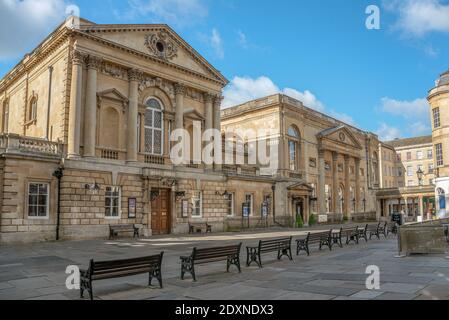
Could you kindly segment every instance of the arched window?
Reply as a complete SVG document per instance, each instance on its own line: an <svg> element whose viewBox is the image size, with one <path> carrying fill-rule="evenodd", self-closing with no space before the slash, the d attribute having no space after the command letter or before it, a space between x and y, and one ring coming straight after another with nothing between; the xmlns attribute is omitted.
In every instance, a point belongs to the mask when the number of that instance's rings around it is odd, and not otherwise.
<svg viewBox="0 0 449 320"><path fill-rule="evenodd" d="M288 139L289 153L289 169L292 171L297 171L299 167L298 161L299 157L299 151L300 135L297 129L293 127L289 127L288 131L288 135L289 141Z"/></svg>
<svg viewBox="0 0 449 320"><path fill-rule="evenodd" d="M30 100L29 107L27 115L28 118L26 119L29 121L36 120L37 118L37 101L38 101L37 97L34 97Z"/></svg>
<svg viewBox="0 0 449 320"><path fill-rule="evenodd" d="M145 146L144 151L148 154L159 155L163 155L163 105L157 100L152 98L147 101L146 105L147 107L145 113L145 121L144 125L145 129Z"/></svg>

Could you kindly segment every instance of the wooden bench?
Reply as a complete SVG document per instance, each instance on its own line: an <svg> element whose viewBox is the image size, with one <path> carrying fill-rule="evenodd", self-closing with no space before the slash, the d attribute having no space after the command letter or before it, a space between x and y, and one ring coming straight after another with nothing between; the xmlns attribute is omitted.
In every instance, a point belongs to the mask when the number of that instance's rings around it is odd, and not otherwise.
<svg viewBox="0 0 449 320"><path fill-rule="evenodd" d="M122 225L109 225L110 233L110 234L109 238L112 239L116 237L117 237L120 232L132 232L134 238L139 237L139 228L135 227L137 226L133 224L126 224Z"/></svg>
<svg viewBox="0 0 449 320"><path fill-rule="evenodd" d="M398 233L398 224L395 222L391 222L387 224L387 237L390 233L396 236Z"/></svg>
<svg viewBox="0 0 449 320"><path fill-rule="evenodd" d="M359 227L357 228L358 238L361 239L361 238L365 239L366 242L368 242L368 229L369 225L368 224L363 227Z"/></svg>
<svg viewBox="0 0 449 320"><path fill-rule="evenodd" d="M277 259L281 260L283 256L287 256L291 262L293 259L291 249L292 237L287 237L285 238L281 238L266 240L260 240L258 247L247 247L247 264L248 268L254 261L261 269L263 267L261 257L261 255L266 253L277 252Z"/></svg>
<svg viewBox="0 0 449 320"><path fill-rule="evenodd" d="M153 277L157 279L161 289L163 286L161 268L164 252L162 252L158 255L150 256L146 257L120 260L98 262L91 259L88 270L80 270L80 297L83 298L85 290L89 292L90 299L93 300L93 289L92 282L94 281L110 279L130 276L147 273L149 274L149 280L148 285L151 286Z"/></svg>
<svg viewBox="0 0 449 320"><path fill-rule="evenodd" d="M201 233L204 229L206 234L208 233L212 233L212 226L207 223L190 223L189 221L189 234Z"/></svg>
<svg viewBox="0 0 449 320"><path fill-rule="evenodd" d="M194 281L196 281L195 265L205 264L215 262L223 261L227 260L227 272L229 272L231 265L235 265L241 274L240 258L240 254L242 243L238 245L220 247L200 249L194 248L192 254L189 256L180 257L181 261L181 279L184 280L185 273L190 273L192 276Z"/></svg>
<svg viewBox="0 0 449 320"><path fill-rule="evenodd" d="M376 224L378 225L368 225L367 229L367 233L369 233L369 239L371 240L373 236L376 236L380 241L380 235L383 234L385 235L384 230L385 228L383 224L381 223Z"/></svg>
<svg viewBox="0 0 449 320"><path fill-rule="evenodd" d="M310 250L309 246L312 244L319 244L319 248L321 251L323 246L328 246L329 249L332 250L333 239L332 238L332 230L330 230L325 232L309 233L308 234L305 238L296 240L297 244L297 256L302 250L306 251L307 255L310 256Z"/></svg>
<svg viewBox="0 0 449 320"><path fill-rule="evenodd" d="M342 249L343 245L343 238L347 239L346 240L346 245L349 245L351 241L355 241L353 242L357 244L359 243L358 232L358 227L347 227L345 228L341 228L339 232L333 232L332 234L333 244L338 244Z"/></svg>

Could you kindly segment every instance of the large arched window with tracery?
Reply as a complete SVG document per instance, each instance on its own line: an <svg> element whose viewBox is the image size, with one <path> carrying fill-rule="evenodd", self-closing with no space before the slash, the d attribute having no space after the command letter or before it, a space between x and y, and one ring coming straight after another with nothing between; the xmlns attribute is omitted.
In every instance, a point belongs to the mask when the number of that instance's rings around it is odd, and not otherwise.
<svg viewBox="0 0 449 320"><path fill-rule="evenodd" d="M163 153L163 106L160 101L154 98L150 98L146 103L145 120L144 124L145 134L145 147L144 149L145 153L155 155L162 155Z"/></svg>
<svg viewBox="0 0 449 320"><path fill-rule="evenodd" d="M299 154L300 136L299 132L294 126L288 128L288 136L289 158L289 169L292 171L297 171L299 168Z"/></svg>

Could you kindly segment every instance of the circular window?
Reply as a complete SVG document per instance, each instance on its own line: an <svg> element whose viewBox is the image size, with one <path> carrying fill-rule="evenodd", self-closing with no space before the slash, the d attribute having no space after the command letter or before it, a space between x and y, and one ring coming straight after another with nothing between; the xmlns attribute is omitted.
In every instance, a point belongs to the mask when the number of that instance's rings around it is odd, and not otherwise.
<svg viewBox="0 0 449 320"><path fill-rule="evenodd" d="M156 44L156 46L157 50L161 53L163 53L165 48L164 49L164 44L162 42L158 41Z"/></svg>

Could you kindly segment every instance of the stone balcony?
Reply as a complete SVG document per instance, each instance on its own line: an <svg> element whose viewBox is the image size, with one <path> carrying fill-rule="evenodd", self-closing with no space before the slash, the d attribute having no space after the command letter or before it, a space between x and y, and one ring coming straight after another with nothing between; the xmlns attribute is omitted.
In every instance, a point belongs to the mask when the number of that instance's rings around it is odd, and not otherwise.
<svg viewBox="0 0 449 320"><path fill-rule="evenodd" d="M37 156L57 158L61 158L63 155L63 145L58 142L54 142L43 139L36 138L30 137L26 137L15 134L4 134L0 135L0 153L5 154L9 154L29 156Z"/></svg>

